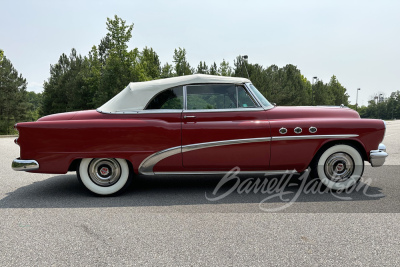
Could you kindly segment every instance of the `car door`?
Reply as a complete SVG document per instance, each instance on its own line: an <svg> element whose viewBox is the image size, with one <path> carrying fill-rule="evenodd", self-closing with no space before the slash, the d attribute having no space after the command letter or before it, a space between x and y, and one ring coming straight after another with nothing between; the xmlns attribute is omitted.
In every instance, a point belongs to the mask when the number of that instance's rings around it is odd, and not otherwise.
<svg viewBox="0 0 400 267"><path fill-rule="evenodd" d="M270 152L270 127L264 110L251 95L243 85L227 84L201 84L199 85L188 85L184 87L185 99L185 109L182 115L182 153L183 167L187 170L199 171L228 170L237 166L243 171L267 170L269 166Z"/></svg>

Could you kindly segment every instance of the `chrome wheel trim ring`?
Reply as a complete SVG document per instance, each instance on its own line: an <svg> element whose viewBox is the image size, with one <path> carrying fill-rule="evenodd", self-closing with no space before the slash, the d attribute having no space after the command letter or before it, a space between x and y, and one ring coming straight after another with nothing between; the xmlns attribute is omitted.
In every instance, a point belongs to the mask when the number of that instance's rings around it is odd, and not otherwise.
<svg viewBox="0 0 400 267"><path fill-rule="evenodd" d="M89 164L88 170L88 174L93 183L100 186L104 187L108 187L113 185L117 183L121 176L121 167L117 160L110 158L94 158Z"/></svg>
<svg viewBox="0 0 400 267"><path fill-rule="evenodd" d="M349 154L341 152L340 152L332 154L328 157L324 165L324 169L326 177L330 180L334 182L343 182L349 179L352 175L354 171L354 162L352 158Z"/></svg>

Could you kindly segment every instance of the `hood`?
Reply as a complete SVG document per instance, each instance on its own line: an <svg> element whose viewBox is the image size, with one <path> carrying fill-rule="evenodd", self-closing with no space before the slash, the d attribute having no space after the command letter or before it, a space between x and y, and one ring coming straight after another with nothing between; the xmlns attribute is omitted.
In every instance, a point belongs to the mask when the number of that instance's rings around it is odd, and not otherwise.
<svg viewBox="0 0 400 267"><path fill-rule="evenodd" d="M336 107L328 106L324 107L304 106L293 107L283 106L279 106L268 110L268 119L285 119L308 118L344 118L355 119L360 118L358 112L346 107Z"/></svg>

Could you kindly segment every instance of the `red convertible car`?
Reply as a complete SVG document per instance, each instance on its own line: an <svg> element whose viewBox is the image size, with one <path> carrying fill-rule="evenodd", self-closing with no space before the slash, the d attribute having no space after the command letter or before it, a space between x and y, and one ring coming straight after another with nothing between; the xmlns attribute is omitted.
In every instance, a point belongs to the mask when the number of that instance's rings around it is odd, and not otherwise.
<svg viewBox="0 0 400 267"><path fill-rule="evenodd" d="M213 174L226 173L234 167L239 166L242 173L277 173L293 170L300 173L310 167L314 176L330 189L344 189L350 187L360 180L364 170L364 161L368 161L374 167L382 166L387 156L386 148L382 143L386 127L383 120L361 119L356 111L343 107L278 107L271 105L249 80L244 78L203 75L191 75L145 82L131 83L122 91L98 109L49 115L41 118L35 122L18 123L14 126L19 132L19 136L15 141L20 147L20 158L13 160L12 169L19 171L60 174L76 170L79 178L87 189L99 195L111 195L127 187L134 174L152 175L203 174Z"/></svg>

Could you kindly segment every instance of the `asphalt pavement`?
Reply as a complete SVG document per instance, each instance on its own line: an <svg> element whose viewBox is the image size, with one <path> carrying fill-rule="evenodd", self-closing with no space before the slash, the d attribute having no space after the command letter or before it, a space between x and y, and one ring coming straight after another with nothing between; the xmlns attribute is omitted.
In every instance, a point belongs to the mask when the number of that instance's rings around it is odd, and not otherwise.
<svg viewBox="0 0 400 267"><path fill-rule="evenodd" d="M63 175L36 174L21 172L13 172L10 161L19 156L19 148L10 137L0 139L0 266L110 266L160 266L264 266L268 265L303 266L335 265L346 266L395 266L400 264L400 154L400 121L389 121L387 125L387 131L384 143L389 154L384 167L372 168L367 162L362 182L350 192L327 192L312 183L312 179L304 180L300 177L288 177L255 175L247 176L240 175L216 190L223 176L181 176L153 177L137 176L131 186L124 194L114 197L96 197L86 191L79 183L74 172ZM264 191L248 190L257 180L267 182Z"/></svg>

